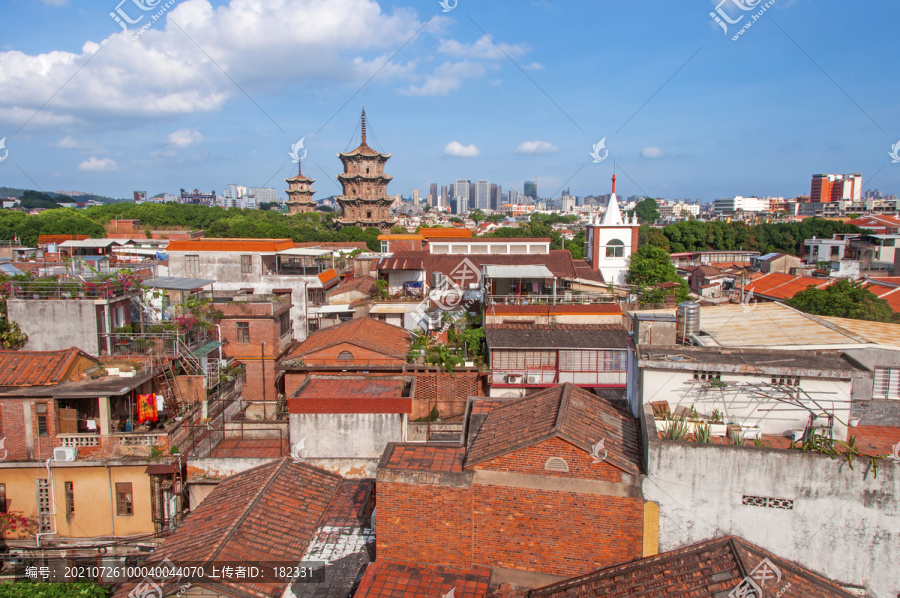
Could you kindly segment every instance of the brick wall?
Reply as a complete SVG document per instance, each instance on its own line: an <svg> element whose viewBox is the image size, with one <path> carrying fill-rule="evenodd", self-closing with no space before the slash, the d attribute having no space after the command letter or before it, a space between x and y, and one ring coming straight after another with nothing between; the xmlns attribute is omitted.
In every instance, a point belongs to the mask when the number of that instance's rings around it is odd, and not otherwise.
<svg viewBox="0 0 900 598"><path fill-rule="evenodd" d="M276 361L272 359L260 360L238 360L244 365L245 373L245 380L243 384L242 396L246 400L251 401L264 400L273 401L277 399L277 395L280 391L276 382L276 374L275 367Z"/></svg>
<svg viewBox="0 0 900 598"><path fill-rule="evenodd" d="M303 357L305 364L326 364L330 366L339 365L338 358L342 351L348 351L353 355L353 359L345 363L349 366L382 365L396 365L401 366L406 363L406 355L399 357L389 355L348 343L340 343L308 354Z"/></svg>
<svg viewBox="0 0 900 598"><path fill-rule="evenodd" d="M289 346L290 336L283 344L280 334L280 330L277 319L278 314L287 310L283 308L279 313L262 317L248 313L246 317L236 316L223 319L220 324L223 344L222 351L224 357L231 358L244 365L246 375L242 395L247 400L276 400L279 391L276 381L275 363ZM249 342L238 342L237 322L249 322ZM269 304L249 304L245 306L250 313L255 307L262 306L270 310Z"/></svg>
<svg viewBox="0 0 900 598"><path fill-rule="evenodd" d="M475 465L472 469L526 474L612 482L622 482L622 470L605 461L595 464L593 458L581 449L559 438L551 439L525 448ZM569 472L548 471L544 469L546 461L551 457L558 457L564 459L569 468Z"/></svg>
<svg viewBox="0 0 900 598"><path fill-rule="evenodd" d="M378 481L377 486L378 501L377 516L377 558L419 564L439 565L454 568L470 568L472 561L472 493L471 488L456 488L445 486L412 484Z"/></svg>
<svg viewBox="0 0 900 598"><path fill-rule="evenodd" d="M34 400L18 399L2 399L0 403L0 416L2 416L2 430L0 438L5 437L4 447L7 451L6 461L23 460L30 458L27 452L24 426L30 426L34 452L31 458L41 460L52 457L53 448L57 446L56 436L59 432L55 402L51 399L38 399ZM47 436L39 436L36 409L37 403L47 403ZM31 406L31 415L29 423L24 421L24 405L27 401Z"/></svg>
<svg viewBox="0 0 900 598"><path fill-rule="evenodd" d="M479 485L474 485L474 563L563 576L575 576L606 566L642 557L643 504L641 499L616 497L578 493Z"/></svg>
<svg viewBox="0 0 900 598"><path fill-rule="evenodd" d="M470 396L483 396L484 392L480 372L465 372L452 373L438 372L416 373L416 389L410 419L414 420L426 417L430 414L432 408L436 406L442 418L447 418L465 413L466 400Z"/></svg>

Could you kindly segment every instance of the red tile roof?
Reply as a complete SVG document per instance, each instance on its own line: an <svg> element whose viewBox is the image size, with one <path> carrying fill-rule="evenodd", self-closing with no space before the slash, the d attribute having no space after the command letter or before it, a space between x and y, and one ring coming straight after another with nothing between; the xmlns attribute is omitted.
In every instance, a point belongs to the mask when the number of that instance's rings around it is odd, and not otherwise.
<svg viewBox="0 0 900 598"><path fill-rule="evenodd" d="M445 567L433 567L403 564L380 559L368 566L354 598L417 598L421 597L438 598L445 596L452 590L454 598L484 598L488 590L491 577L490 568L473 566L469 572Z"/></svg>
<svg viewBox="0 0 900 598"><path fill-rule="evenodd" d="M355 291L371 296L376 289L375 279L370 276L358 276L347 280L328 290L325 297L327 297Z"/></svg>
<svg viewBox="0 0 900 598"><path fill-rule="evenodd" d="M300 562L341 483L340 476L285 458L242 472L223 481L185 519L176 532L167 538L151 556L147 564L158 563L167 558L176 563ZM284 585L234 581L222 582L229 594L242 597L282 596ZM214 585L211 589L223 589Z"/></svg>
<svg viewBox="0 0 900 598"><path fill-rule="evenodd" d="M217 445L212 454L211 458L279 458L289 454L289 448L286 443L278 439L265 439L237 438L233 439L225 438Z"/></svg>
<svg viewBox="0 0 900 598"><path fill-rule="evenodd" d="M320 282L325 286L330 286L328 283L332 282L337 283L339 279L337 272L333 268L324 271L318 274L317 276Z"/></svg>
<svg viewBox="0 0 900 598"><path fill-rule="evenodd" d="M361 242L302 242L294 243L294 246L298 248L311 248L334 249L360 249L364 251L368 250L365 242L359 241Z"/></svg>
<svg viewBox="0 0 900 598"><path fill-rule="evenodd" d="M377 352L390 357L405 360L411 344L411 335L405 329L369 318L357 318L334 326L318 330L311 335L295 350L291 353L288 359L297 359L309 354L317 352L337 344L346 342Z"/></svg>
<svg viewBox="0 0 900 598"><path fill-rule="evenodd" d="M203 238L188 240L173 240L168 244L166 252L248 252L271 253L296 247L291 239L254 239L232 238Z"/></svg>
<svg viewBox="0 0 900 598"><path fill-rule="evenodd" d="M865 288L880 298L888 302L892 309L896 313L900 313L900 287L890 286L873 283L866 283Z"/></svg>
<svg viewBox="0 0 900 598"><path fill-rule="evenodd" d="M495 408L511 401L508 399L498 399L494 400L490 399L478 398L473 401L471 411L471 415L486 415L491 412Z"/></svg>
<svg viewBox="0 0 900 598"><path fill-rule="evenodd" d="M900 219L887 215L869 215L850 220L845 223L869 230L879 234L891 234L900 229Z"/></svg>
<svg viewBox="0 0 900 598"><path fill-rule="evenodd" d="M677 550L609 567L528 592L527 598L623 598L637 596L644 598L704 598L735 595L757 596L756 590L749 593L731 592L740 585L746 587L745 575L752 576L764 566L770 576L764 581L765 596L785 595L794 598L852 598L850 594L833 582L791 562L774 555L737 537L728 537L702 542Z"/></svg>
<svg viewBox="0 0 900 598"><path fill-rule="evenodd" d="M465 456L465 447L429 445L417 443L415 444L395 444L388 447L389 454L384 466L388 469L422 470L427 471L461 473L463 469L463 463Z"/></svg>
<svg viewBox="0 0 900 598"><path fill-rule="evenodd" d="M0 387L22 387L60 384L66 380L65 376L73 362L80 356L96 362L98 361L77 348L73 347L67 350L53 351L0 351Z"/></svg>
<svg viewBox="0 0 900 598"><path fill-rule="evenodd" d="M640 472L641 452L637 423L631 415L624 413L607 401L570 383L566 383L507 403L490 411L475 437L466 459L466 467L530 446L548 439L558 437L590 453L594 444L605 438L605 448L608 452L607 462L633 475Z"/></svg>
<svg viewBox="0 0 900 598"><path fill-rule="evenodd" d="M574 264L576 271L577 277L582 279L589 280L596 282L604 282L602 275L599 270L594 270L586 260L574 260Z"/></svg>
<svg viewBox="0 0 900 598"><path fill-rule="evenodd" d="M418 234L430 239L461 238L472 238L472 233L469 229L461 228L420 228Z"/></svg>
<svg viewBox="0 0 900 598"><path fill-rule="evenodd" d="M789 299L801 291L811 286L818 288L823 288L833 283L833 279L823 279L804 276L797 276L774 272L755 278L744 286L747 291L752 290L755 296L768 299L779 300Z"/></svg>

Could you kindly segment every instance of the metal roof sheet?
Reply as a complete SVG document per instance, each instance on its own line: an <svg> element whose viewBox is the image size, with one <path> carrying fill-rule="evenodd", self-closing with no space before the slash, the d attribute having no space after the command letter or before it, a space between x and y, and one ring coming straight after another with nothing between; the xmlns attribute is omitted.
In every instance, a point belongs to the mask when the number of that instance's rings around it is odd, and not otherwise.
<svg viewBox="0 0 900 598"><path fill-rule="evenodd" d="M554 278L553 274L546 266L539 264L533 264L529 265L483 265L485 277L496 278Z"/></svg>
<svg viewBox="0 0 900 598"><path fill-rule="evenodd" d="M203 279L176 277L155 277L144 280L143 285L153 288L172 290L180 290L189 291L199 289L217 281L210 279Z"/></svg>

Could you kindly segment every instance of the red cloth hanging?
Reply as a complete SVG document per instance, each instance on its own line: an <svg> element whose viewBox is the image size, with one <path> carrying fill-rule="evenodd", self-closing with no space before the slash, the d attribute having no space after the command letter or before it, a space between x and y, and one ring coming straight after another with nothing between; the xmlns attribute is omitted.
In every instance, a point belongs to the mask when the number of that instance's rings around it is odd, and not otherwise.
<svg viewBox="0 0 900 598"><path fill-rule="evenodd" d="M138 418L138 423L140 424L147 421L158 422L158 412L156 402L156 398L154 394L143 394L137 396Z"/></svg>

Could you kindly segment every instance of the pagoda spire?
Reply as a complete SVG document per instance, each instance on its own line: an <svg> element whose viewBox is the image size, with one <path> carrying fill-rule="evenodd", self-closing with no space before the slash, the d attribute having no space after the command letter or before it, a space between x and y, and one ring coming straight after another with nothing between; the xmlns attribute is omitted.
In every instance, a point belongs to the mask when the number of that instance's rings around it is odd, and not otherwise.
<svg viewBox="0 0 900 598"><path fill-rule="evenodd" d="M361 146L367 146L366 139L366 120L365 109L363 105L362 109L361 122Z"/></svg>

